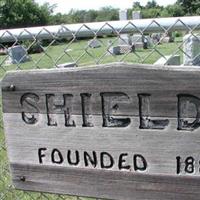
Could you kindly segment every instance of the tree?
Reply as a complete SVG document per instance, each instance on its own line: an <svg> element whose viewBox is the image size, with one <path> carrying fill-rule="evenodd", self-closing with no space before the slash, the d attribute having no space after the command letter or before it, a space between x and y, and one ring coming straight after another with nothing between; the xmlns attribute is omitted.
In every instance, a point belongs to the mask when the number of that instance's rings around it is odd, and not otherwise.
<svg viewBox="0 0 200 200"><path fill-rule="evenodd" d="M134 2L133 4L133 8L129 11L131 12L137 10L137 11L141 11L142 18L153 18L160 17L161 15L161 13L164 8L161 6L159 6L155 0L151 0L150 2L149 0L145 6L141 6L140 2Z"/></svg>
<svg viewBox="0 0 200 200"><path fill-rule="evenodd" d="M32 0L1 0L0 9L0 23L1 28L8 28L25 27L32 26L45 25L49 23L50 17L53 11L54 6L55 5L51 6L47 3L41 6L40 6Z"/></svg>
<svg viewBox="0 0 200 200"><path fill-rule="evenodd" d="M182 7L185 14L188 15L194 15L199 14L200 2L199 0L177 0L177 3L176 4L181 6Z"/></svg>
<svg viewBox="0 0 200 200"><path fill-rule="evenodd" d="M83 10L79 10L71 9L69 13L68 14L68 23L84 23L84 17L87 11Z"/></svg>
<svg viewBox="0 0 200 200"><path fill-rule="evenodd" d="M64 14L58 13L56 15L52 15L51 17L50 24L61 24L66 23L64 24L77 23L95 22L102 21L107 21L118 20L119 18L119 14L118 9L115 9L111 7L104 7L99 10L94 10L92 9L87 11L85 10L79 10L71 9L69 13L68 14Z"/></svg>
<svg viewBox="0 0 200 200"><path fill-rule="evenodd" d="M183 10L182 6L178 5L179 4L175 4L173 5L169 5L163 9L162 13L161 11L161 16L164 17L175 17L184 16L185 14Z"/></svg>
<svg viewBox="0 0 200 200"><path fill-rule="evenodd" d="M141 14L142 12L142 17L145 18L155 18L160 17L161 13L162 10L159 8L150 8L148 9L142 9Z"/></svg>
<svg viewBox="0 0 200 200"><path fill-rule="evenodd" d="M91 10L87 11L84 17L84 22L95 22L98 15L98 11L94 10Z"/></svg>
<svg viewBox="0 0 200 200"><path fill-rule="evenodd" d="M153 1L148 1L145 7L148 9L152 8L156 8L159 7L159 6L155 0L151 0Z"/></svg>
<svg viewBox="0 0 200 200"><path fill-rule="evenodd" d="M141 10L142 8L142 7L139 1L137 1L133 3L133 8L132 6L133 10Z"/></svg>
<svg viewBox="0 0 200 200"><path fill-rule="evenodd" d="M119 20L119 10L117 9L115 9L111 7L104 7L100 9L97 16L96 21L108 21Z"/></svg>

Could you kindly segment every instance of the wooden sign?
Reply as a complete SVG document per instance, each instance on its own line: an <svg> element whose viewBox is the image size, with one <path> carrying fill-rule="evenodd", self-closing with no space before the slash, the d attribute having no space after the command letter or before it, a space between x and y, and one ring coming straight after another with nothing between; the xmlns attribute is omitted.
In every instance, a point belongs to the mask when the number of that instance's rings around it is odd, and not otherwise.
<svg viewBox="0 0 200 200"><path fill-rule="evenodd" d="M163 67L115 63L113 64L94 67L71 69L61 69L9 72L4 78L2 82L3 114L6 139L13 181L16 188L26 190L86 196L119 200L148 199L154 200L169 199L184 200L199 199L200 191L200 67Z"/></svg>

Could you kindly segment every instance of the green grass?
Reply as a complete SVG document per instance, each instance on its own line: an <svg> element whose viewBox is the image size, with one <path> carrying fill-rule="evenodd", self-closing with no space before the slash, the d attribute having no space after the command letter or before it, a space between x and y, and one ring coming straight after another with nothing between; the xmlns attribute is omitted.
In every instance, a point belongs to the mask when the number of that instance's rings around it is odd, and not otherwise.
<svg viewBox="0 0 200 200"><path fill-rule="evenodd" d="M183 53L179 50L178 50L178 46L181 45L182 38L177 38L175 43L167 43L156 46L156 51L153 47L150 49L145 50L143 49L138 49L135 53L131 53L127 55L113 56L109 54L107 56L105 53L107 49L108 40L112 40L113 42L117 44L117 38L104 38L100 39L102 43L102 47L95 49L86 48L87 46L87 41L85 40L73 42L72 44L66 44L54 45L46 48L46 53L36 54L30 55L33 60L19 65L14 65L6 66L5 63L6 56L0 56L0 77L3 77L6 71L17 69L23 69L46 68L53 68L56 64L60 64L66 62L77 62L81 66L99 63L107 63L121 61L135 63L143 63L152 64L162 56L157 52L159 52L163 55L169 55L173 53L177 50L177 54L182 55ZM65 199L70 200L76 200L76 197L61 196L46 194L26 192L14 190L10 179L9 168L8 164L6 151L5 149L3 128L1 128L0 131L0 200L13 200L17 199L22 200L61 200ZM66 55L63 51L67 49L71 49ZM81 199L88 200L88 198L83 198ZM85 50L87 50L87 54L86 55Z"/></svg>
<svg viewBox="0 0 200 200"><path fill-rule="evenodd" d="M0 56L0 77L2 77L6 71L17 69L22 69L49 68L53 68L55 65L67 62L76 62L80 66L90 65L97 64L101 64L121 61L135 63L141 63L152 64L163 55L167 55L171 54L177 50L178 50L176 54L182 55L182 52L177 48L181 43L182 38L177 38L175 43L167 43L156 46L146 50L142 49L136 49L135 53L130 53L127 55L122 55L114 56L108 53L106 53L108 48L108 40L112 40L115 46L117 44L118 38L102 38L98 40L100 40L103 45L99 48L94 49L90 48L87 48L87 40L75 41L72 43L62 43L58 45L53 45L49 47L45 47L45 53L35 54L30 54L31 61L24 63L6 66L5 61L8 56ZM63 51L68 50L66 53Z"/></svg>

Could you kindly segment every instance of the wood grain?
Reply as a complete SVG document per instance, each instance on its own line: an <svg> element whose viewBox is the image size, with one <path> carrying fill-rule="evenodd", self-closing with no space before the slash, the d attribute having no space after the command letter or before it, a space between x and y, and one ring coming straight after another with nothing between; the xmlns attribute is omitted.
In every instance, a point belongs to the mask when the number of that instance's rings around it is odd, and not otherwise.
<svg viewBox="0 0 200 200"><path fill-rule="evenodd" d="M170 199L184 200L189 199L199 199L200 173L200 122L200 69L196 67L167 67L144 65L136 65L120 63L115 63L96 67L88 67L81 69L61 69L12 72L7 73L2 82L3 117L10 164L14 184L18 189L87 196L120 200L130 200L147 199L151 200Z"/></svg>
<svg viewBox="0 0 200 200"><path fill-rule="evenodd" d="M92 94L92 110L93 114L101 114L101 103L100 92L125 92L130 98L130 104L123 104L118 112L119 115L122 114L134 116L138 116L138 99L137 95L141 93L147 93L151 94L151 100L152 116L177 117L177 94L179 93L183 94L187 93L200 96L200 91L199 89L200 81L199 77L200 73L200 69L196 68L193 70L183 67L173 67L175 68L165 67L137 66L126 64L114 64L112 65L100 66L92 68L92 67L82 69L58 70L27 71L14 73L10 72L5 76L2 84L3 96L3 105L4 103L3 112L6 113L17 113L21 111L20 99L23 93L30 92L37 93L40 97L39 105L40 113L46 113L44 102L45 102L45 94L50 93L60 95L69 93L74 95L73 104L73 114L80 114L81 110L80 105L80 93L88 93ZM7 89L13 82L16 90L11 92Z"/></svg>
<svg viewBox="0 0 200 200"><path fill-rule="evenodd" d="M32 165L25 165L13 164L11 166L13 173L13 181L16 186L21 189L27 190L51 192L62 194L66 194L87 196L101 198L121 200L186 200L199 200L200 190L199 191L200 183L198 178L190 177L161 176L163 175L156 176L137 174L132 174L125 172L100 171L98 170L94 171L83 169L60 168L48 166L44 168ZM23 175L26 177L25 181L21 180Z"/></svg>

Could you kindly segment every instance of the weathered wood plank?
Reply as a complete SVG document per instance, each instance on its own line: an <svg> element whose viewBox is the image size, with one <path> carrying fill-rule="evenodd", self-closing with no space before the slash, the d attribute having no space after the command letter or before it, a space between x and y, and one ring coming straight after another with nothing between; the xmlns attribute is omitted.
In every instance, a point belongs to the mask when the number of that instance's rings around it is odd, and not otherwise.
<svg viewBox="0 0 200 200"><path fill-rule="evenodd" d="M176 129L176 119L171 120L171 124L167 130L139 130L139 122L137 118L131 118L132 124L127 128L115 128L114 130L110 130L110 128L102 128L101 117L95 117L94 127L91 128L87 127L83 128L81 125L81 118L75 118L80 122L80 126L70 128L66 128L63 124L56 127L44 127L44 121L42 121L32 128L21 123L20 119L20 115L4 114L5 127L8 127L11 123L13 126L12 130L7 134L8 146L16 148L10 148L9 155L11 163L18 163L21 156L23 156L23 160L20 160L20 163L39 164L38 149L41 148L45 148L43 162L41 166L51 165L60 166L90 168L91 170L98 169L102 169L100 155L103 151L109 153L114 159L114 163L110 170L119 171L119 156L123 153L128 154L123 158L126 160L125 165L130 165L130 168L121 170L126 171L134 172L133 156L137 154L143 155L147 161L148 167L143 171L138 171L147 174L162 174L175 175L177 170L176 163L176 156L186 157L189 155L199 159L199 132L195 131L189 134L186 132L179 133ZM97 163L94 168L91 163L86 167L84 160L84 151L87 151L91 156L93 151L95 151L97 158ZM63 162L58 164L52 163L51 154L56 147L63 155ZM67 154L69 150L72 152L72 156L74 160L76 149L79 153L80 161L77 165L70 165L67 158ZM199 176L199 172L197 169L193 174Z"/></svg>
<svg viewBox="0 0 200 200"><path fill-rule="evenodd" d="M199 199L200 171L200 156L199 152L200 142L200 69L195 67L167 67L155 67L144 65L134 65L118 63L98 67L81 69L65 69L12 72L7 74L2 81L3 114L9 158L15 186L20 189L66 194L90 196L102 198L130 200L135 199Z"/></svg>
<svg viewBox="0 0 200 200"><path fill-rule="evenodd" d="M30 166L26 165L13 164L11 167L13 172L14 180L13 180L16 187L21 189L39 191L52 192L63 194L79 195L109 199L124 200L161 200L198 200L200 193L199 186L200 188L200 182L198 178L188 177L163 176L161 175L157 176L138 174L123 172L115 172L103 170L102 171L96 170L93 171L84 169L65 168L46 166L46 168L42 168L37 166L31 165Z"/></svg>
<svg viewBox="0 0 200 200"><path fill-rule="evenodd" d="M40 99L38 105L40 113L46 113L45 94L55 94L62 97L63 94L73 94L73 114L81 114L80 104L81 100L80 93L87 93L91 94L91 105L93 114L101 114L101 92L121 92L126 93L129 97L129 103L122 103L119 110L116 114L124 115L138 116L138 94L143 93L151 94L151 102L152 116L177 117L177 93L186 94L190 93L196 96L200 97L199 87L200 83L199 74L200 76L200 70L196 68L192 71L187 71L180 68L170 69L172 68L153 68L149 66L141 66L137 67L132 65L117 65L94 68L67 70L43 70L40 72L35 71L31 72L8 73L2 84L4 98L3 99L4 108L3 112L8 113L17 113L21 111L20 99L23 93L30 92L30 85L31 87L31 92L39 95ZM16 90L11 93L8 88L14 81ZM62 111L56 109L55 113L61 113Z"/></svg>

